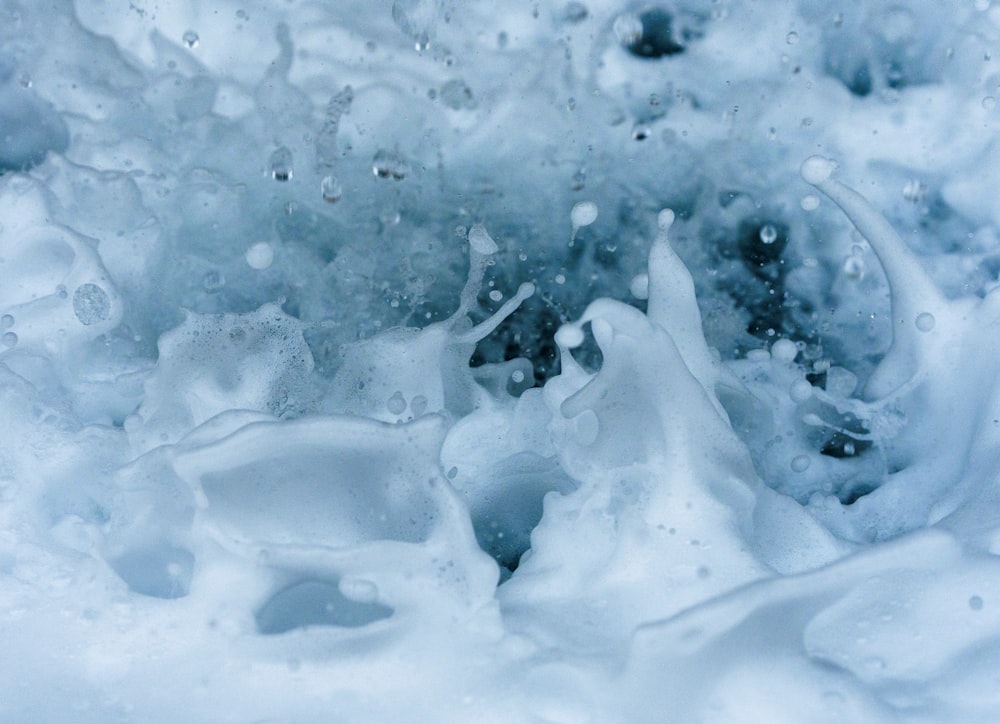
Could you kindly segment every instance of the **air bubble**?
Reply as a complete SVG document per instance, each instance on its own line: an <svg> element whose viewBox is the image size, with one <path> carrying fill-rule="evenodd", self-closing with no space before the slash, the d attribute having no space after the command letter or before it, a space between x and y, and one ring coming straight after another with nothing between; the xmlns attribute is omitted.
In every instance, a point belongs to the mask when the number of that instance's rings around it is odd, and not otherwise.
<svg viewBox="0 0 1000 724"><path fill-rule="evenodd" d="M111 306L110 299L107 294L100 286L90 283L86 283L77 288L73 297L73 307L78 320L85 325L92 325L110 318Z"/></svg>
<svg viewBox="0 0 1000 724"><path fill-rule="evenodd" d="M970 609L976 611L980 611L983 607L983 600L979 595L974 595L969 598L968 603Z"/></svg>
<svg viewBox="0 0 1000 724"><path fill-rule="evenodd" d="M934 315L928 312L923 312L918 314L915 320L915 325L918 330L922 332L929 332L934 328L936 321Z"/></svg>
<svg viewBox="0 0 1000 724"><path fill-rule="evenodd" d="M390 413L396 415L401 415L407 409L407 404L401 392L397 391L387 400L386 407Z"/></svg>
<svg viewBox="0 0 1000 724"><path fill-rule="evenodd" d="M18 341L18 336L13 332L6 332L0 337L0 341L6 348L11 348L17 345Z"/></svg>
<svg viewBox="0 0 1000 724"><path fill-rule="evenodd" d="M777 229L771 224L766 224L760 228L759 234L760 242L766 245L771 245L777 240L778 234Z"/></svg>
<svg viewBox="0 0 1000 724"><path fill-rule="evenodd" d="M245 253L245 260L250 267L257 270L264 270L271 266L274 256L274 252L272 246L266 242L260 242L250 247Z"/></svg>
<svg viewBox="0 0 1000 724"><path fill-rule="evenodd" d="M192 49L198 47L200 40L199 35L192 30L188 30L183 34L182 39L187 48Z"/></svg>
<svg viewBox="0 0 1000 724"><path fill-rule="evenodd" d="M992 96L987 96L982 99L982 107L987 110L992 110L996 105L996 99Z"/></svg>
<svg viewBox="0 0 1000 724"><path fill-rule="evenodd" d="M495 302L500 302L503 298L503 293L498 290L491 290L488 295L491 300Z"/></svg>
<svg viewBox="0 0 1000 724"><path fill-rule="evenodd" d="M397 152L380 149L373 155L372 166L373 174L379 178L391 178L398 181L405 179L409 172L409 165L403 157Z"/></svg>
<svg viewBox="0 0 1000 724"><path fill-rule="evenodd" d="M792 31L787 34L785 40L788 45L794 45L798 43L799 39L799 35L796 32Z"/></svg>
<svg viewBox="0 0 1000 724"><path fill-rule="evenodd" d="M5 314L0 317L0 329L8 329L14 325L15 319L13 315Z"/></svg>
<svg viewBox="0 0 1000 724"><path fill-rule="evenodd" d="M850 279L857 281L861 280L864 276L866 269L864 260L859 254L852 254L845 258L842 267L844 274Z"/></svg>
<svg viewBox="0 0 1000 724"><path fill-rule="evenodd" d="M511 378L514 383L520 383L524 381L525 377L524 372L520 370L516 370L512 373Z"/></svg>
<svg viewBox="0 0 1000 724"><path fill-rule="evenodd" d="M320 187L323 200L332 204L338 202L341 198L343 194L343 189L341 184L335 176L330 175L323 178Z"/></svg>
<svg viewBox="0 0 1000 724"><path fill-rule="evenodd" d="M287 147L283 146L273 152L270 158L271 170L272 179L282 182L289 181L293 175L293 159L291 151Z"/></svg>
<svg viewBox="0 0 1000 724"><path fill-rule="evenodd" d="M422 395L416 395L411 399L410 408L414 417L420 417L427 409L428 405L428 401L426 397Z"/></svg>

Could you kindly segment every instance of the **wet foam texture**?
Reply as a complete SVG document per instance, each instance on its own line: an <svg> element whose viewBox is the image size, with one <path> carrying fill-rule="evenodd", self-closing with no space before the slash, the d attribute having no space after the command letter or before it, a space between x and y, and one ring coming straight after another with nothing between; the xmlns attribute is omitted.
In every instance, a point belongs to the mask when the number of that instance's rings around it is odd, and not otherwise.
<svg viewBox="0 0 1000 724"><path fill-rule="evenodd" d="M989 2L943 3L694 0L276 2L0 2L0 661L0 722L924 722L1000 720L1000 378L1000 221L996 201L999 12Z"/></svg>

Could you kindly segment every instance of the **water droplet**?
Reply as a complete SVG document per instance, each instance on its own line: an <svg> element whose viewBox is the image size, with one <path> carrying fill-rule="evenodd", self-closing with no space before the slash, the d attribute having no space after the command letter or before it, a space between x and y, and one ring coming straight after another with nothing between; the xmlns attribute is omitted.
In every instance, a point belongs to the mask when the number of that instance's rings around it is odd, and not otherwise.
<svg viewBox="0 0 1000 724"><path fill-rule="evenodd" d="M334 176L330 175L323 178L321 182L321 192L323 200L332 204L337 202L342 198L343 192L342 186L338 179Z"/></svg>
<svg viewBox="0 0 1000 724"><path fill-rule="evenodd" d="M981 610L983 607L983 600L979 595L974 595L969 598L968 604L970 609L977 611Z"/></svg>
<svg viewBox="0 0 1000 724"><path fill-rule="evenodd" d="M799 37L797 33L793 31L786 34L786 43L789 45L794 45L798 43Z"/></svg>
<svg viewBox="0 0 1000 724"><path fill-rule="evenodd" d="M554 280L557 284L561 285L565 284L567 280L565 274L560 273L555 276Z"/></svg>
<svg viewBox="0 0 1000 724"><path fill-rule="evenodd" d="M391 178L398 181L405 179L409 172L409 165L403 157L397 152L380 149L375 154L372 161L372 167L374 175L379 178Z"/></svg>
<svg viewBox="0 0 1000 724"><path fill-rule="evenodd" d="M15 319L13 315L8 314L4 314L0 319L0 329L8 329L14 325Z"/></svg>
<svg viewBox="0 0 1000 724"><path fill-rule="evenodd" d="M524 372L520 370L516 370L512 373L511 378L514 383L520 383L524 381L525 377Z"/></svg>
<svg viewBox="0 0 1000 724"><path fill-rule="evenodd" d="M482 224L477 223L472 226L468 233L468 239L471 247L477 252L482 255L489 255L497 252L498 248L497 244L488 233Z"/></svg>
<svg viewBox="0 0 1000 724"><path fill-rule="evenodd" d="M110 317L111 305L110 299L107 294L100 286L90 283L86 283L77 288L73 297L73 307L78 320L85 325L91 325L106 320Z"/></svg>
<svg viewBox="0 0 1000 724"><path fill-rule="evenodd" d="M574 325L563 325L556 331L555 340L559 346L571 349L578 347L584 342L584 334L581 328Z"/></svg>
<svg viewBox="0 0 1000 724"><path fill-rule="evenodd" d="M419 417L427 410L428 402L427 398L422 395L417 395L412 398L410 406L411 411L414 417Z"/></svg>
<svg viewBox="0 0 1000 724"><path fill-rule="evenodd" d="M803 197L800 202L801 208L806 211L812 211L818 208L820 204L820 199L818 196L810 194Z"/></svg>
<svg viewBox="0 0 1000 724"><path fill-rule="evenodd" d="M798 353L798 349L793 341L786 339L777 340L772 346L771 351L772 358L776 360L788 363L793 362Z"/></svg>
<svg viewBox="0 0 1000 724"><path fill-rule="evenodd" d="M915 320L915 325L918 330L922 332L929 332L934 328L936 321L934 315L928 312L923 312L918 314Z"/></svg>
<svg viewBox="0 0 1000 724"><path fill-rule="evenodd" d="M777 229L771 224L765 224L760 228L759 237L761 242L766 245L770 245L774 243L778 236Z"/></svg>
<svg viewBox="0 0 1000 724"><path fill-rule="evenodd" d="M7 348L11 348L17 345L18 341L18 336L13 332L8 331L3 334L0 338L0 342Z"/></svg>
<svg viewBox="0 0 1000 724"><path fill-rule="evenodd" d="M985 96L982 101L982 107L987 110L992 110L996 105L996 99L992 96Z"/></svg>
<svg viewBox="0 0 1000 724"><path fill-rule="evenodd" d="M199 35L192 30L188 30L183 34L182 39L185 45L190 49L198 47L200 40Z"/></svg>
<svg viewBox="0 0 1000 724"><path fill-rule="evenodd" d="M503 298L503 293L498 290L491 290L488 295L491 300L495 302L500 302Z"/></svg>
<svg viewBox="0 0 1000 724"><path fill-rule="evenodd" d="M574 230L591 225L595 222L598 217L598 208L595 202L589 201L575 203L571 211L571 220Z"/></svg>
<svg viewBox="0 0 1000 724"><path fill-rule="evenodd" d="M281 182L287 182L293 177L293 160L292 153L287 147L283 146L275 150L270 156L271 174L273 179Z"/></svg>
<svg viewBox="0 0 1000 724"><path fill-rule="evenodd" d="M815 185L821 184L829 178L839 165L836 162L818 155L814 155L804 161L799 171L806 182Z"/></svg>
<svg viewBox="0 0 1000 724"><path fill-rule="evenodd" d="M648 274L644 273L640 273L633 278L630 283L630 292L635 299L643 300L648 299L649 291L649 281Z"/></svg>
<svg viewBox="0 0 1000 724"><path fill-rule="evenodd" d="M272 246L266 242L260 242L250 247L245 253L245 260L250 267L257 270L264 270L271 266L274 256L274 252Z"/></svg>
<svg viewBox="0 0 1000 724"><path fill-rule="evenodd" d="M804 454L796 456L791 460L790 465L791 469L795 472L803 472L807 470L811 463L809 456Z"/></svg>
<svg viewBox="0 0 1000 724"><path fill-rule="evenodd" d="M805 379L794 382L789 391L789 395L792 400L797 403L801 403L812 397L813 393L813 386Z"/></svg>
<svg viewBox="0 0 1000 724"><path fill-rule="evenodd" d="M397 391L389 398L386 404L388 410L391 414L400 415L406 410L407 404L401 392Z"/></svg>

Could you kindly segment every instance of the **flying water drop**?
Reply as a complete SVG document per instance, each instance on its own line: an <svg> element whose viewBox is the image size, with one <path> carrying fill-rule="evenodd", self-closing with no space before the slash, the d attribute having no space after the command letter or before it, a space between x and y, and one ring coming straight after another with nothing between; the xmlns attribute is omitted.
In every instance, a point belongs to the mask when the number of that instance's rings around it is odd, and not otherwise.
<svg viewBox="0 0 1000 724"><path fill-rule="evenodd" d="M183 34L182 39L186 47L190 49L194 49L199 46L200 39L198 34L192 30L188 30Z"/></svg>

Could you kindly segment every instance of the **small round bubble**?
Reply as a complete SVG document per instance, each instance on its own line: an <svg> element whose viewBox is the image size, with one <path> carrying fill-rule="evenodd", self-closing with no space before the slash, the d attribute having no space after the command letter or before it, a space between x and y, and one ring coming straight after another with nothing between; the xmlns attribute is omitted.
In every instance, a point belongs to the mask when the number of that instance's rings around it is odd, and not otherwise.
<svg viewBox="0 0 1000 724"><path fill-rule="evenodd" d="M797 33L792 31L787 33L785 38L788 45L794 45L798 43L799 37Z"/></svg>
<svg viewBox="0 0 1000 724"><path fill-rule="evenodd" d="M524 372L520 370L515 370L511 376L512 381L516 383L520 383L524 381L525 377Z"/></svg>
<svg viewBox="0 0 1000 724"><path fill-rule="evenodd" d="M918 314L915 320L915 325L918 330L922 332L929 332L934 328L936 321L934 315L928 312L923 312Z"/></svg>
<svg viewBox="0 0 1000 724"><path fill-rule="evenodd" d="M111 302L107 294L100 286L90 283L86 283L77 288L73 297L73 304L74 312L81 323L89 326L106 320L110 317L111 309Z"/></svg>
<svg viewBox="0 0 1000 724"><path fill-rule="evenodd" d="M969 598L968 603L970 609L976 611L980 611L983 607L983 600L979 595L974 595Z"/></svg>
<svg viewBox="0 0 1000 724"><path fill-rule="evenodd" d="M0 329L8 329L14 325L15 319L13 315L8 314L4 314L0 319Z"/></svg>
<svg viewBox="0 0 1000 724"><path fill-rule="evenodd" d="M194 49L199 45L200 39L198 34L192 30L188 30L183 34L182 39L185 45L190 49Z"/></svg>
<svg viewBox="0 0 1000 724"><path fill-rule="evenodd" d="M498 290L493 290L489 292L489 297L492 301L496 302L500 302L503 298L503 293Z"/></svg>
<svg viewBox="0 0 1000 724"><path fill-rule="evenodd" d="M13 332L8 331L3 334L0 338L0 342L4 347L11 348L17 345L18 341L18 336Z"/></svg>
<svg viewBox="0 0 1000 724"><path fill-rule="evenodd" d="M766 245L771 245L777 240L778 234L777 229L771 224L764 224L759 231L759 238L761 242Z"/></svg>

